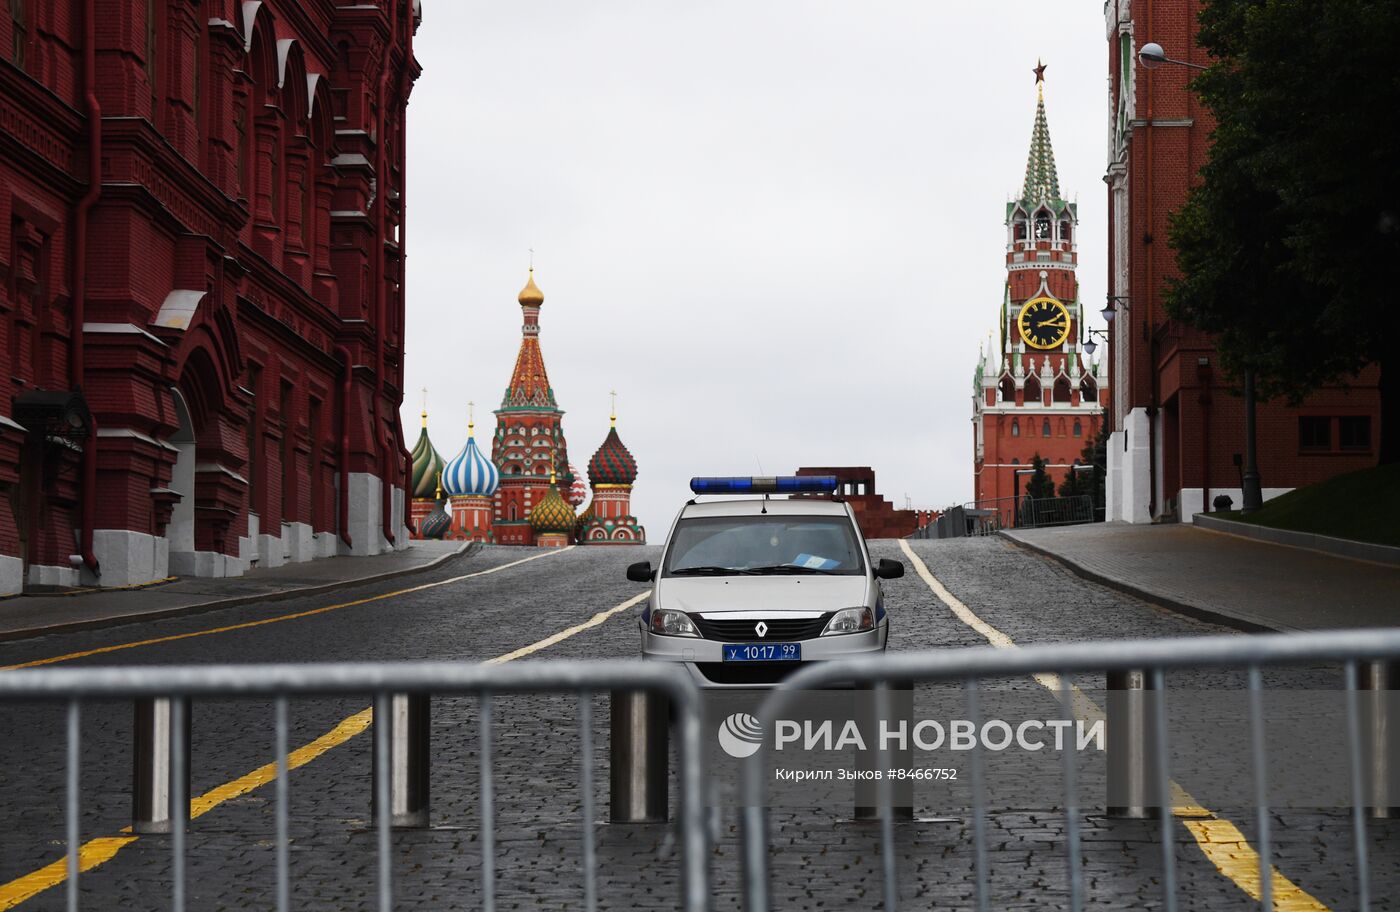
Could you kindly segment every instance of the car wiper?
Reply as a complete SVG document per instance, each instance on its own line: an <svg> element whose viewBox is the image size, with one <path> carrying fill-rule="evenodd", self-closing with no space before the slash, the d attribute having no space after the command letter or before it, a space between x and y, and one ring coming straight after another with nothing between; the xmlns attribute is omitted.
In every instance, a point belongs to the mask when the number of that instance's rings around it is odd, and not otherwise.
<svg viewBox="0 0 1400 912"><path fill-rule="evenodd" d="M834 575L836 571L832 570L788 564L782 565L772 565L749 568L748 572L756 574L811 574Z"/></svg>
<svg viewBox="0 0 1400 912"><path fill-rule="evenodd" d="M753 571L741 568L702 565L672 569L669 574L673 576L690 575L737 575L753 573Z"/></svg>

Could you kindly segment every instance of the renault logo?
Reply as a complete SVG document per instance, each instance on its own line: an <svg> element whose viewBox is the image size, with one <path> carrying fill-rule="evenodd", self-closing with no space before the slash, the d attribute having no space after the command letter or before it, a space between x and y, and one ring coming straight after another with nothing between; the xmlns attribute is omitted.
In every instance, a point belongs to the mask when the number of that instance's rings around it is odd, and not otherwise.
<svg viewBox="0 0 1400 912"><path fill-rule="evenodd" d="M769 629L767 625L764 621L759 621L754 628L757 636L761 638L765 637Z"/></svg>

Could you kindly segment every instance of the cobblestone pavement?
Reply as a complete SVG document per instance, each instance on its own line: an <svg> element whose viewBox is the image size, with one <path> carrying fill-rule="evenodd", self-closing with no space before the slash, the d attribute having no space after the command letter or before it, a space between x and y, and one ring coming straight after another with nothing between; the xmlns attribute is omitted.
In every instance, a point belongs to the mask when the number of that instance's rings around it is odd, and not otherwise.
<svg viewBox="0 0 1400 912"><path fill-rule="evenodd" d="M296 619L74 659L68 664L241 662L427 658L471 661L500 655L608 610L640 591L622 577L627 562L656 557L657 549L581 548L441 587ZM500 695L495 700L495 805L498 905L504 909L578 909L582 893L577 697ZM1083 581L1055 564L996 539L915 543L915 549L956 597L1018 643L1223 632ZM373 908L376 836L368 827L370 738L354 738L291 774L293 907L331 910ZM480 861L477 702L463 697L434 703L433 830L396 832L392 860L399 909L478 909ZM773 811L770 852L773 892L780 909L880 908L880 827L848 820L849 808ZM0 708L0 809L0 886L62 856L62 708L27 706ZM273 794L261 787L224 803L192 823L188 841L191 910L270 908L274 902ZM607 701L596 696L594 757L601 906L668 910L677 906L677 852L670 826L607 826ZM989 822L992 909L1069 908L1063 812L1049 800L1044 806L996 810ZM0 666L275 617L508 564L536 551L492 548L420 576L336 594L150 624L0 644ZM961 809L919 808L919 815L945 818L896 825L896 849L905 908L973 908L972 827ZM1082 817L1084 886L1092 909L1160 909L1161 854L1156 824L1105 819L1091 807ZM1276 863L1283 874L1331 909L1355 909L1348 821L1341 813L1274 813ZM193 794L200 794L271 760L271 708L260 702L202 701L195 708ZM131 710L122 704L84 710L84 837L115 835L129 820ZM84 909L160 909L168 907L169 840L146 835L81 879ZM911 573L886 587L895 649L986 646ZM1257 909L1242 889L1215 869L1179 820L1175 826L1180 909ZM632 657L638 648L634 609L558 643L528 659ZM1374 908L1400 908L1400 827L1393 822L1370 825ZM720 812L711 874L717 909L741 908L738 823L733 809ZM292 704L292 745L305 744L368 704L365 700L306 700ZM1271 686L1335 686L1337 670L1321 667L1270 675ZM1026 677L987 684L1048 701L1049 693ZM20 904L19 909L63 909L63 889L57 887ZM1229 676L1182 673L1172 684L1202 687L1231 682ZM1212 809L1250 835L1254 812ZM879 542L875 556L901 558L897 543Z"/></svg>

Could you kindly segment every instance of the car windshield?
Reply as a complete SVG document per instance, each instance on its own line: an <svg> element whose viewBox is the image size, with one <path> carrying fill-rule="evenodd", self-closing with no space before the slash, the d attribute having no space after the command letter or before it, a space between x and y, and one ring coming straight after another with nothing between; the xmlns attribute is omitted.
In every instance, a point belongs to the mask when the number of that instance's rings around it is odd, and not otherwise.
<svg viewBox="0 0 1400 912"><path fill-rule="evenodd" d="M740 575L776 574L857 575L865 573L858 541L851 523L843 516L789 516L768 514L738 517L700 517L680 520L674 534L664 570L664 576Z"/></svg>

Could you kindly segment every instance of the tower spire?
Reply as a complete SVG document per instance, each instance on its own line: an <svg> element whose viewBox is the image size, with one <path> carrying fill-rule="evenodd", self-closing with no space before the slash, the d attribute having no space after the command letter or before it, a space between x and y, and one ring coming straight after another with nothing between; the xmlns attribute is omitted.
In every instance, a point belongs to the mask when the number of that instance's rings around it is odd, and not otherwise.
<svg viewBox="0 0 1400 912"><path fill-rule="evenodd" d="M611 427L615 428L617 419L616 408L616 401L617 393L615 389L610 391L611 401L610 417Z"/></svg>
<svg viewBox="0 0 1400 912"><path fill-rule="evenodd" d="M532 268L526 284L517 297L523 313L522 339L515 366L502 403L502 408L533 408L557 412L557 407L549 381L539 343L539 317L544 295L535 282Z"/></svg>
<svg viewBox="0 0 1400 912"><path fill-rule="evenodd" d="M1043 97L1044 72L1048 65L1039 62L1035 69L1038 93L1038 101L1021 201L1029 204L1060 199L1060 190Z"/></svg>

